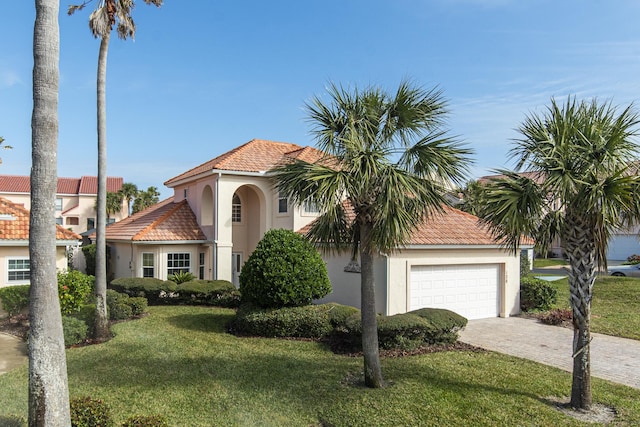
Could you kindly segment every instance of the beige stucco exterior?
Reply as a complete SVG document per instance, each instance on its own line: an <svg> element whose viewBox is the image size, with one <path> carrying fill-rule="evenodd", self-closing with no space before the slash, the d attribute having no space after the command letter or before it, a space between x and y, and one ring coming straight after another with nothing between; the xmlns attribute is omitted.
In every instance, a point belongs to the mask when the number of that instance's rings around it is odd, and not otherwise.
<svg viewBox="0 0 640 427"><path fill-rule="evenodd" d="M498 265L500 273L499 284L499 317L508 317L519 313L519 294L520 288L519 257L496 247L479 246L474 248L448 247L418 247L405 249L389 255L376 258L374 268L376 288L376 308L378 313L390 315L409 311L410 289L410 272L412 266L433 265L461 266L479 264ZM318 302L332 301L360 308L360 274L344 271L345 266L350 262L347 255L336 256L324 255L333 290L331 294Z"/></svg>

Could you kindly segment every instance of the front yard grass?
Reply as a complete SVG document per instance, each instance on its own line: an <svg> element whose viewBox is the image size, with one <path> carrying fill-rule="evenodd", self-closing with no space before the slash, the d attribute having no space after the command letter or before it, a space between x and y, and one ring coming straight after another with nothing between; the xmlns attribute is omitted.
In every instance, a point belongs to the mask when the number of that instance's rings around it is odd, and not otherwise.
<svg viewBox="0 0 640 427"><path fill-rule="evenodd" d="M163 414L172 426L442 426L551 425L574 426L591 425L574 420L556 410L548 400L569 395L572 375L557 369L497 353L464 351L435 353L399 358L382 358L382 368L389 387L373 390L362 387L362 359L336 355L318 342L256 338L239 338L224 332L224 324L233 317L233 310L215 308L182 307L151 307L149 317L114 325L115 338L104 344L72 349L67 354L71 397L89 396L107 401L117 422L135 414ZM640 391L593 378L594 401L616 408L618 425L640 425ZM25 417L27 412L27 366L0 376L0 421L14 415Z"/></svg>
<svg viewBox="0 0 640 427"><path fill-rule="evenodd" d="M598 276L593 288L592 313L592 332L602 333L615 336L640 340L640 279L634 278L607 276ZM557 308L570 308L570 292L567 278L550 282L558 291L558 297Z"/></svg>
<svg viewBox="0 0 640 427"><path fill-rule="evenodd" d="M559 266L564 266L568 264L567 260L560 258L539 258L535 257L533 263L534 268L540 268L556 266L561 267Z"/></svg>

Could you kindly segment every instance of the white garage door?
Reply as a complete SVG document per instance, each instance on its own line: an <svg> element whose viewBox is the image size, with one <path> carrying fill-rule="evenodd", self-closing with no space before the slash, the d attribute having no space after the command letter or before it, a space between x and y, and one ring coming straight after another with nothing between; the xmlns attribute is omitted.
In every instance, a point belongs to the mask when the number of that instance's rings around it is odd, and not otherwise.
<svg viewBox="0 0 640 427"><path fill-rule="evenodd" d="M477 319L499 316L499 265L484 265L425 266L412 266L410 281L410 310L428 307L449 309L469 319Z"/></svg>

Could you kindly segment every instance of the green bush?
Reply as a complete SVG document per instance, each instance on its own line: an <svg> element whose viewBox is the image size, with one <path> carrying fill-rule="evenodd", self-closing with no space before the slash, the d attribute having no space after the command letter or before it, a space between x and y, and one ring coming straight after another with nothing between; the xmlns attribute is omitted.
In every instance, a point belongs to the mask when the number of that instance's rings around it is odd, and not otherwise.
<svg viewBox="0 0 640 427"><path fill-rule="evenodd" d="M81 306L86 303L94 288L94 277L87 275L76 270L70 270L57 273L58 289L61 312L63 315L67 315L80 309Z"/></svg>
<svg viewBox="0 0 640 427"><path fill-rule="evenodd" d="M87 335L90 336L93 334L96 317L96 304L85 304L80 307L80 309L69 316L78 319L84 322L87 326Z"/></svg>
<svg viewBox="0 0 640 427"><path fill-rule="evenodd" d="M0 288L0 300L3 310L7 312L10 317L12 317L20 313L21 311L29 306L29 299L30 285L18 285L16 286L12 286Z"/></svg>
<svg viewBox="0 0 640 427"><path fill-rule="evenodd" d="M95 262L96 254L96 244L88 244L81 247L85 260L85 268L86 274L90 275L95 276L96 260ZM110 277L112 273L110 268L111 264L111 248L108 246L106 246L106 257L107 277Z"/></svg>
<svg viewBox="0 0 640 427"><path fill-rule="evenodd" d="M195 279L176 286L176 301L181 304L194 305L211 305L229 307L238 307L240 298L239 292L231 282L222 280L210 281L212 280L199 280Z"/></svg>
<svg viewBox="0 0 640 427"><path fill-rule="evenodd" d="M133 316L139 316L147 311L148 303L146 298L140 297L130 297L127 301L127 305L131 306Z"/></svg>
<svg viewBox="0 0 640 427"><path fill-rule="evenodd" d="M466 326L467 319L453 312L444 309L424 308L407 313L377 317L379 348L389 350L400 350L409 351L427 345L441 345L453 343L457 340L459 330ZM332 346L343 352L354 352L361 351L362 331L360 313L354 313L344 319L340 325L336 326L331 335Z"/></svg>
<svg viewBox="0 0 640 427"><path fill-rule="evenodd" d="M240 276L240 289L242 301L251 303L263 307L275 308L306 305L317 299L326 295L331 291L331 287L325 264L316 248L302 236L289 230L279 229L273 229L266 233L243 267Z"/></svg>
<svg viewBox="0 0 640 427"><path fill-rule="evenodd" d="M520 307L524 311L545 311L550 309L557 301L557 290L546 281L529 276L521 277Z"/></svg>
<svg viewBox="0 0 640 427"><path fill-rule="evenodd" d="M520 254L520 276L526 276L530 274L531 273L530 262L527 251L521 251Z"/></svg>
<svg viewBox="0 0 640 427"><path fill-rule="evenodd" d="M145 416L139 415L128 418L122 425L122 427L168 427L168 423L165 417L161 415L147 415Z"/></svg>
<svg viewBox="0 0 640 427"><path fill-rule="evenodd" d="M64 338L65 347L70 347L76 344L78 344L86 340L88 332L88 328L87 324L83 321L75 317L66 316L62 316L62 324L63 328Z"/></svg>
<svg viewBox="0 0 640 427"><path fill-rule="evenodd" d="M431 323L432 327L430 331L425 337L425 341L430 344L441 344L454 343L458 338L458 332L466 326L468 321L465 317L447 309L431 308L421 308L423 309L414 310L408 313L419 316Z"/></svg>
<svg viewBox="0 0 640 427"><path fill-rule="evenodd" d="M145 297L150 305L175 304L174 298L177 297L176 292L177 285L173 282L160 280L155 278L118 278L110 282L109 288L133 297Z"/></svg>
<svg viewBox="0 0 640 427"><path fill-rule="evenodd" d="M327 303L329 319L333 327L339 327L345 324L347 319L357 314L359 317L360 313L360 310L352 306L344 305L336 303Z"/></svg>
<svg viewBox="0 0 640 427"><path fill-rule="evenodd" d="M291 337L320 338L329 335L333 328L329 319L329 307L325 305L311 305L300 307L288 307L276 309L263 308L245 304L238 309L236 316L230 327L233 332L242 335L269 337Z"/></svg>
<svg viewBox="0 0 640 427"><path fill-rule="evenodd" d="M167 279L177 284L179 284L191 281L191 280L195 279L195 276L191 273L187 271L182 271L175 273L168 276Z"/></svg>
<svg viewBox="0 0 640 427"><path fill-rule="evenodd" d="M108 406L101 400L88 397L84 397L80 398L77 398L70 401L71 421L71 427L111 427L114 425L111 419L110 410Z"/></svg>

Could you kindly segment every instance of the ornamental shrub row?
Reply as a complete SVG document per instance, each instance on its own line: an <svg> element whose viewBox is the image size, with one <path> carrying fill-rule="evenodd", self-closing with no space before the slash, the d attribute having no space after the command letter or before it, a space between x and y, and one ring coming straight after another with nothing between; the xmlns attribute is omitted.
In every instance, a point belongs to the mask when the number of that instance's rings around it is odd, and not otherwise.
<svg viewBox="0 0 640 427"><path fill-rule="evenodd" d="M340 351L351 352L361 351L362 333L360 311L353 307L332 303L276 309L264 308L244 303L238 310L234 319L228 326L230 332L240 335L248 335L270 337L328 338ZM466 326L467 319L449 310L428 308L397 315L378 317L378 337L380 349L413 350L422 346L448 344L456 341L460 330Z"/></svg>
<svg viewBox="0 0 640 427"><path fill-rule="evenodd" d="M132 297L145 297L150 305L211 305L225 307L238 307L240 299L239 291L228 281L220 280L192 280L179 284L172 281L165 281L154 278L118 278L110 282L109 288Z"/></svg>
<svg viewBox="0 0 640 427"><path fill-rule="evenodd" d="M521 279L520 306L523 311L545 311L550 309L557 303L557 290L546 281L530 276L523 276Z"/></svg>
<svg viewBox="0 0 640 427"><path fill-rule="evenodd" d="M29 306L29 299L30 285L18 285L16 286L12 286L0 288L0 303L2 304L2 308L8 313L9 317L13 317Z"/></svg>

